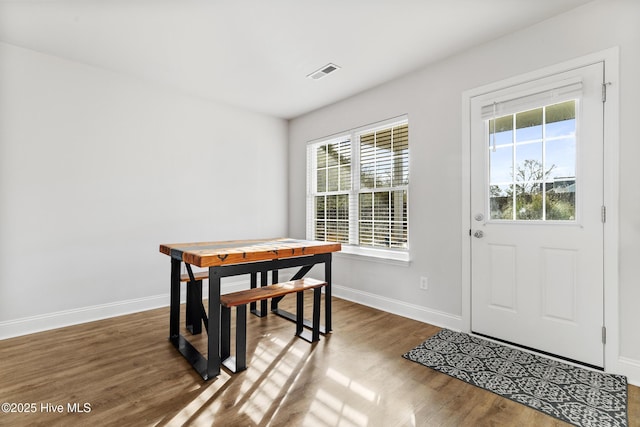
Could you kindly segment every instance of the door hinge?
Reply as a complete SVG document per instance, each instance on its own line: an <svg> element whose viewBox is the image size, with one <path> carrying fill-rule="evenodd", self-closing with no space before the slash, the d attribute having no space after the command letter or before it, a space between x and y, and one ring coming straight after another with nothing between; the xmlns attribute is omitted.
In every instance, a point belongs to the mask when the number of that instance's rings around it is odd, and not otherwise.
<svg viewBox="0 0 640 427"><path fill-rule="evenodd" d="M606 328L604 325L602 328L602 343L605 344L606 344Z"/></svg>
<svg viewBox="0 0 640 427"><path fill-rule="evenodd" d="M607 98L607 86L611 85L613 83L609 82L606 82L602 84L602 101L603 103L606 102Z"/></svg>
<svg viewBox="0 0 640 427"><path fill-rule="evenodd" d="M602 205L604 206L601 206L601 219L602 223L605 223L606 221L606 206Z"/></svg>

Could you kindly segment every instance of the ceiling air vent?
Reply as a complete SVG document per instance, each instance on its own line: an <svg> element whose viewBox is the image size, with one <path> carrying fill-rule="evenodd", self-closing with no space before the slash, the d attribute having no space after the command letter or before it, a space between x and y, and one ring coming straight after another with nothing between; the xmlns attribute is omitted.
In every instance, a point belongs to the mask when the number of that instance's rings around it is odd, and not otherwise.
<svg viewBox="0 0 640 427"><path fill-rule="evenodd" d="M318 70L308 75L306 77L314 80L318 80L335 71L341 68L335 64L329 63Z"/></svg>

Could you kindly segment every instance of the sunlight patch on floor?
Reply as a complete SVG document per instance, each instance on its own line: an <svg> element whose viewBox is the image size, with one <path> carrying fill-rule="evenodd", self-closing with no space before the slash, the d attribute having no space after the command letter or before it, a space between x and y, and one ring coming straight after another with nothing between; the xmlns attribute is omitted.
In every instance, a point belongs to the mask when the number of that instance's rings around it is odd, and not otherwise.
<svg viewBox="0 0 640 427"><path fill-rule="evenodd" d="M212 399L226 383L231 377L226 372L222 371L209 387L203 387L202 392L195 397L192 401L173 417L168 423L168 425L183 425L190 421L196 414L202 415L201 412L204 407L205 411L213 416L220 406L220 402L212 401Z"/></svg>
<svg viewBox="0 0 640 427"><path fill-rule="evenodd" d="M351 407L342 400L323 390L319 390L314 400L309 409L305 422L309 422L317 425L334 426L367 426L369 423L369 418L366 414Z"/></svg>
<svg viewBox="0 0 640 427"><path fill-rule="evenodd" d="M250 361L250 366L245 375L241 390L242 402L239 412L245 414L256 424L263 423L266 416L271 414L280 405L281 401L291 386L292 380L296 375L295 371L304 361L305 353L298 350L293 350L292 343L276 338L271 338L268 343L258 345Z"/></svg>
<svg viewBox="0 0 640 427"><path fill-rule="evenodd" d="M380 396L374 391L370 389L346 375L334 369L330 368L326 370L326 377L332 380L337 388L338 392L330 389L331 387L318 390L314 400L305 419L305 424L313 425L334 426L366 426L370 424L369 416L364 412L349 404L343 399L335 396L349 396L359 402L362 407L371 407L371 402L375 405L379 404Z"/></svg>
<svg viewBox="0 0 640 427"><path fill-rule="evenodd" d="M375 392L365 387L359 383L350 379L350 378L343 374L333 369L329 368L327 371L327 376L335 381L339 384L345 387L367 400L371 402L375 402L378 398L378 394Z"/></svg>

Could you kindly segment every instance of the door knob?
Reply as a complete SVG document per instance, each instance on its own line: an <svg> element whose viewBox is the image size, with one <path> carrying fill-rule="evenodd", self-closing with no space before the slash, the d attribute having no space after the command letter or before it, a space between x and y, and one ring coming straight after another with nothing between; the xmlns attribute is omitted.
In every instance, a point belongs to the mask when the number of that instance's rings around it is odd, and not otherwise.
<svg viewBox="0 0 640 427"><path fill-rule="evenodd" d="M484 235L483 231L479 230L478 230L474 232L474 237L478 238L482 238Z"/></svg>
<svg viewBox="0 0 640 427"><path fill-rule="evenodd" d="M484 218L483 214L479 213L475 215L474 218L477 221L482 221Z"/></svg>

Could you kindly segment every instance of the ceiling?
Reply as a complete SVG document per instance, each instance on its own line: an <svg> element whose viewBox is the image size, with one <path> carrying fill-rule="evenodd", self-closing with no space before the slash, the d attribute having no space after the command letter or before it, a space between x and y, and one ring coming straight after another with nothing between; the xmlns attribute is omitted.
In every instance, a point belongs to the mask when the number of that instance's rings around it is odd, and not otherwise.
<svg viewBox="0 0 640 427"><path fill-rule="evenodd" d="M273 116L289 119L345 98L462 51L582 5L589 0L231 0L0 0L0 41L166 85L187 93ZM336 64L342 68L318 81L305 77L328 63Z"/></svg>

